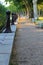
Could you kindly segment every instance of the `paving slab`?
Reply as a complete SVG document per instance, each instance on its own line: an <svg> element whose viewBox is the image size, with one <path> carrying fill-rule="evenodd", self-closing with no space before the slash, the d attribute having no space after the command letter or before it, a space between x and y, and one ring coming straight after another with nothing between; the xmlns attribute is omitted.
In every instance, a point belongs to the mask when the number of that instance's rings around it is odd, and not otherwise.
<svg viewBox="0 0 43 65"><path fill-rule="evenodd" d="M7 36L6 35L5 40L13 40L14 38L14 36Z"/></svg>
<svg viewBox="0 0 43 65"><path fill-rule="evenodd" d="M0 44L0 53L11 53L12 47L12 45L6 45Z"/></svg>
<svg viewBox="0 0 43 65"><path fill-rule="evenodd" d="M16 33L1 33L0 36L0 40L12 40L14 38L15 34Z"/></svg>
<svg viewBox="0 0 43 65"><path fill-rule="evenodd" d="M0 40L13 40L14 36L9 36L5 35L7 36L0 36Z"/></svg>
<svg viewBox="0 0 43 65"><path fill-rule="evenodd" d="M13 40L6 39L2 39L1 41L0 39L0 45L12 45L13 41Z"/></svg>
<svg viewBox="0 0 43 65"><path fill-rule="evenodd" d="M13 36L16 34L14 33L1 33L0 36L0 40L1 40L4 39L2 40L7 39L13 39Z"/></svg>
<svg viewBox="0 0 43 65"><path fill-rule="evenodd" d="M14 39L14 38L13 34L12 36L0 36L0 53L11 53L12 48ZM15 34L15 33L14 32L14 34Z"/></svg>
<svg viewBox="0 0 43 65"><path fill-rule="evenodd" d="M14 32L16 32L16 25L11 25L11 30Z"/></svg>
<svg viewBox="0 0 43 65"><path fill-rule="evenodd" d="M10 54L0 54L0 65L9 65Z"/></svg>
<svg viewBox="0 0 43 65"><path fill-rule="evenodd" d="M14 35L14 33L0 33L0 36L10 36Z"/></svg>

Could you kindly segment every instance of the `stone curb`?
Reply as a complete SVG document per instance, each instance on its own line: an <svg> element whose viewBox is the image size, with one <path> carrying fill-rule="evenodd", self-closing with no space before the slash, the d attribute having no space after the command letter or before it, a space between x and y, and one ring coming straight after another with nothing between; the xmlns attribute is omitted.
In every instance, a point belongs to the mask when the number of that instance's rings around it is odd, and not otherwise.
<svg viewBox="0 0 43 65"><path fill-rule="evenodd" d="M0 65L9 65L9 63L11 55L13 44L15 36L16 30L16 25L11 25L11 27L12 33L0 33Z"/></svg>

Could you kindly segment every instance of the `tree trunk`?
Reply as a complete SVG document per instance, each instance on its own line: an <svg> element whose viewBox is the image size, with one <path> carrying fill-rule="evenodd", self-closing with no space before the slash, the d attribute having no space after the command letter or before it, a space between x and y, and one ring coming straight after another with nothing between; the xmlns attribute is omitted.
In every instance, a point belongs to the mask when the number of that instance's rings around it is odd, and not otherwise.
<svg viewBox="0 0 43 65"><path fill-rule="evenodd" d="M26 14L29 18L29 6L27 0L23 0L23 2L25 5L26 10Z"/></svg>

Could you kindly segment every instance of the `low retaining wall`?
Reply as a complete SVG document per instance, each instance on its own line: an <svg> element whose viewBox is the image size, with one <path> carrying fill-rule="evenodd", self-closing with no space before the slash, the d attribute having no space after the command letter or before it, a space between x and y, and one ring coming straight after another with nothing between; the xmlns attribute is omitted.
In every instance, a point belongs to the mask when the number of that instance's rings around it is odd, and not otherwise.
<svg viewBox="0 0 43 65"><path fill-rule="evenodd" d="M11 27L12 33L0 33L0 65L9 65L10 58L12 50L13 44L14 39L16 31L16 25L11 25Z"/></svg>

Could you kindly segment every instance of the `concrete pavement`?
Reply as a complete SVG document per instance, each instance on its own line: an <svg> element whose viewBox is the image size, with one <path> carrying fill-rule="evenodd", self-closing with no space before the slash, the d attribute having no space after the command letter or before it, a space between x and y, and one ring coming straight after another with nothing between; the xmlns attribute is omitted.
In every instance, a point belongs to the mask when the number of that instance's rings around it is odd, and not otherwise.
<svg viewBox="0 0 43 65"><path fill-rule="evenodd" d="M43 30L41 29L37 29L34 24L31 24L27 22L28 23L20 24L20 22L17 26L17 30L18 28L17 32L15 40L17 41L15 41L16 53L16 61L14 61L14 64L17 60L18 65L43 65ZM13 51L14 51L14 50L13 49Z"/></svg>

